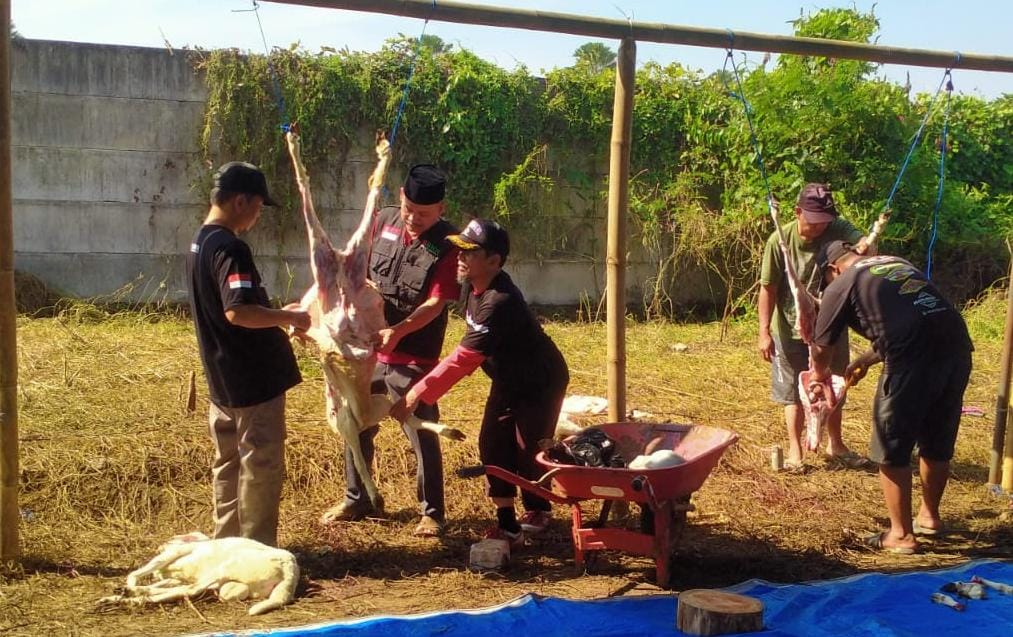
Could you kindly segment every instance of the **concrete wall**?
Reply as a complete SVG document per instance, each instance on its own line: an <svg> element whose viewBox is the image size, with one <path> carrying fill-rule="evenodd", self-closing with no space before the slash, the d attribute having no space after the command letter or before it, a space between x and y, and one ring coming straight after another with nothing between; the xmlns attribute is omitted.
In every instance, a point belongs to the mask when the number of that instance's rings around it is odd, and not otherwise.
<svg viewBox="0 0 1013 637"><path fill-rule="evenodd" d="M34 274L56 290L76 296L110 295L118 291L133 300L185 299L183 256L207 209L207 193L191 189L204 169L199 163L197 142L208 93L182 51L29 40L18 40L12 45L14 234L16 269ZM248 238L271 296L297 297L309 283L305 230L298 210L268 209ZM348 235L358 222L366 193L366 179L375 162L366 130L337 172L310 166L317 210L336 243ZM508 268L532 302L564 305L600 297L604 288L604 257L595 259L535 263L512 259ZM631 303L641 300L640 287L653 270L642 258L634 258L627 276ZM706 285L680 286L681 300L696 301L701 294L708 296Z"/></svg>

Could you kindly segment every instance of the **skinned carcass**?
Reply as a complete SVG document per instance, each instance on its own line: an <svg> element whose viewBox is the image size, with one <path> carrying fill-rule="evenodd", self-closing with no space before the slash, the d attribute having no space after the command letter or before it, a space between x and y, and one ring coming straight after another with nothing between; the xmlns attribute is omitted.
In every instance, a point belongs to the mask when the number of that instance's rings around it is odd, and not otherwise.
<svg viewBox="0 0 1013 637"><path fill-rule="evenodd" d="M779 218L779 205L773 197L768 197L768 210L773 221L778 242L785 263L786 273L790 291L796 307L795 327L799 332L802 341L807 344L811 343L815 326L816 308L816 300L800 281L781 229Z"/></svg>
<svg viewBox="0 0 1013 637"><path fill-rule="evenodd" d="M311 315L312 326L305 335L318 349L325 376L326 413L329 426L342 437L351 450L356 470L362 480L368 498L376 510L382 510L383 503L359 444L359 433L375 425L388 415L392 402L387 395L372 395L370 389L376 358L373 340L378 331L386 327L381 296L367 276L373 218L390 158L390 144L379 134L376 148L378 163L369 180L369 192L360 223L342 251L335 249L316 214L310 190L308 173L302 161L298 132L291 129L287 134L288 147L293 162L309 238L310 262L314 283L301 299L301 307ZM427 429L456 440L464 439L464 434L458 430L410 416L404 424L415 429ZM323 514L321 521L326 524L332 521L339 507L334 507Z"/></svg>

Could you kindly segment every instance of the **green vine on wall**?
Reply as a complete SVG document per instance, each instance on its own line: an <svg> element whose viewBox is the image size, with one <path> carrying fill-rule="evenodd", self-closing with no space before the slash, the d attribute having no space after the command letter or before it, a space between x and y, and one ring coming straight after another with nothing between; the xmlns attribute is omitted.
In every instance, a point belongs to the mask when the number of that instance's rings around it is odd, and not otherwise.
<svg viewBox="0 0 1013 637"><path fill-rule="evenodd" d="M523 66L509 72L430 36L423 40L395 146L395 161L404 166L419 162L435 162L449 173L448 202L451 219L460 222L472 216L499 216L514 233L519 255L537 258L584 258L601 263L614 74L603 51L594 51L596 62L584 60L535 78ZM706 269L720 281L726 311L741 306L755 280L760 247L770 229L764 205L765 194L740 103L730 97L725 74L703 75L680 66L646 63L637 71L630 187L630 211L637 240L658 269L646 292L645 304L666 315L673 310L668 294L686 268ZM197 59L210 90L200 149L208 163L239 157L262 165L278 191L294 205L294 182L278 126L286 119L300 122L307 165L332 171L341 165L362 132L391 126L416 49L416 39L401 35L376 52L276 50L268 57L229 50L206 52ZM930 96L909 97L902 88L876 77L874 64L825 58L781 56L773 67L737 55L774 194L789 203L805 181L826 181L836 190L844 215L865 228L876 217ZM994 248L1013 231L1013 96L990 101L964 96L953 100L948 183L937 255L961 259L954 269L995 265ZM935 196L940 121L931 120L925 143L916 153L897 197L885 247L921 262ZM880 26L874 14L842 9L820 10L795 22L797 35L871 42ZM272 71L284 98L286 113L280 111ZM781 206L787 220L793 206Z"/></svg>

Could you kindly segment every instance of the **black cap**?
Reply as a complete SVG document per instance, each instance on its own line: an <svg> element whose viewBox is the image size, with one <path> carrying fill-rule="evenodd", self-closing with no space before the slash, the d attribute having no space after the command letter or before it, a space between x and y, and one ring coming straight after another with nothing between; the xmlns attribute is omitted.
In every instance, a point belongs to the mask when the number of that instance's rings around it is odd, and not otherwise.
<svg viewBox="0 0 1013 637"><path fill-rule="evenodd" d="M828 266L834 263L847 254L857 254L854 250L853 244L839 240L834 240L822 246L816 257L816 263L822 275L825 275Z"/></svg>
<svg viewBox="0 0 1013 637"><path fill-rule="evenodd" d="M822 223L834 221L838 214L831 190L826 184L818 183L809 183L804 186L800 193L797 204L808 221L812 223Z"/></svg>
<svg viewBox="0 0 1013 637"><path fill-rule="evenodd" d="M457 235L451 235L447 237L449 241L462 250L475 250L481 248L490 253L500 254L505 259L508 255L510 250L509 237L506 230L495 221L479 219L474 219L469 222L464 231Z"/></svg>
<svg viewBox="0 0 1013 637"><path fill-rule="evenodd" d="M233 161L222 165L215 174L213 188L219 191L255 195L262 196L264 206L274 206L278 204L269 196L265 174L253 164L245 162Z"/></svg>
<svg viewBox="0 0 1013 637"><path fill-rule="evenodd" d="M435 204L443 201L445 195L446 181L446 176L439 168L430 164L417 164L410 169L404 183L403 189L405 197L413 203L421 205Z"/></svg>

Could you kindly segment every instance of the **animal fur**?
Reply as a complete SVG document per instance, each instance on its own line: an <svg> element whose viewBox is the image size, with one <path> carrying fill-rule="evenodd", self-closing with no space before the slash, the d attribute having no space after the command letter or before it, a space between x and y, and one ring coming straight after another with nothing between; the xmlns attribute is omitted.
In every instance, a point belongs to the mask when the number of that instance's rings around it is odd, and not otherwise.
<svg viewBox="0 0 1013 637"><path fill-rule="evenodd" d="M378 162L369 180L369 192L359 225L342 251L334 247L316 214L309 185L309 177L302 160L298 133L293 130L287 134L288 148L293 161L309 238L310 262L314 283L302 298L301 307L311 314L312 325L306 336L317 346L325 375L326 416L330 428L342 437L351 452L355 468L363 483L366 494L375 509L382 510L383 502L359 444L359 433L375 425L390 413L391 400L386 395L371 395L370 388L376 360L373 337L385 324L381 296L367 275L372 223L390 157L390 144L382 135L378 135L376 150ZM463 440L464 434L458 430L412 416L404 423L409 427L429 430L455 440ZM321 523L331 523L340 509L340 504L322 514Z"/></svg>
<svg viewBox="0 0 1013 637"><path fill-rule="evenodd" d="M158 555L142 567L130 573L127 577L124 593L99 599L100 605L163 603L196 597L208 591L214 591L222 601L243 600L260 600L249 608L248 615L258 615L281 607L293 601L300 571L294 555L286 550L271 547L251 539L235 537L211 539L198 531L188 534L173 537L160 547ZM148 578L152 579L150 584L141 584Z"/></svg>
<svg viewBox="0 0 1013 637"><path fill-rule="evenodd" d="M564 398L555 431L555 438L562 439L579 434L590 420L598 420L608 411L608 400L604 397L581 395L569 395ZM641 421L653 418L653 414L634 409L628 415L628 419L632 421Z"/></svg>

